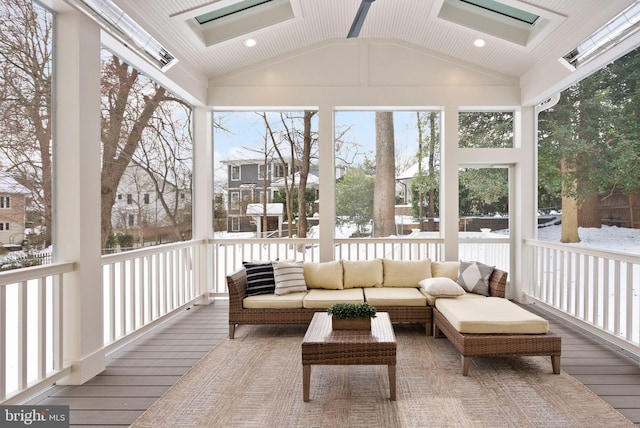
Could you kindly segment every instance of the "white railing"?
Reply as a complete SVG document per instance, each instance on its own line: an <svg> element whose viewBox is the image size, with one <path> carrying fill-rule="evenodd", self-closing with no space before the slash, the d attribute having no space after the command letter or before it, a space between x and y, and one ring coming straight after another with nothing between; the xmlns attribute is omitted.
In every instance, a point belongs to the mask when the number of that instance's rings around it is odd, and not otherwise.
<svg viewBox="0 0 640 428"><path fill-rule="evenodd" d="M476 233L472 233L467 232L466 236L462 234L459 243L458 251L460 260L469 261L478 261L490 265L507 272L510 271L510 237L498 237L494 236L488 237L476 236Z"/></svg>
<svg viewBox="0 0 640 428"><path fill-rule="evenodd" d="M192 302L202 294L196 287L197 270L195 265L199 257L199 251L204 242L189 241L151 247L109 255L102 256L103 276L104 327L104 346L112 345L120 340L167 315L179 308Z"/></svg>
<svg viewBox="0 0 640 428"><path fill-rule="evenodd" d="M70 368L63 366L63 306L64 278L66 274L74 270L74 263L56 263L50 265L26 268L0 273L0 402L16 398L30 388L47 381L51 383L69 372Z"/></svg>
<svg viewBox="0 0 640 428"><path fill-rule="evenodd" d="M575 321L583 327L613 342L636 355L640 355L640 257L628 254L599 250L534 240L526 240L525 244L530 248L532 277L528 292L529 296Z"/></svg>
<svg viewBox="0 0 640 428"><path fill-rule="evenodd" d="M420 238L349 238L345 239L335 239L334 256L336 260L364 260L378 258L382 258L402 260L419 260L423 259L440 260L444 239L440 238L418 239Z"/></svg>

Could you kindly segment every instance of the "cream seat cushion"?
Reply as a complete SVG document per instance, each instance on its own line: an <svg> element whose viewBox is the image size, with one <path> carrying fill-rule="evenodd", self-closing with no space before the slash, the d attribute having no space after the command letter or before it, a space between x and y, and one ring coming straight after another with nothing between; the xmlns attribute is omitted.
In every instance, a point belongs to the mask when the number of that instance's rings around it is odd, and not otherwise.
<svg viewBox="0 0 640 428"><path fill-rule="evenodd" d="M363 290L367 302L374 306L426 306L427 302L426 296L421 293L418 288L410 288L394 287L384 288L367 288Z"/></svg>
<svg viewBox="0 0 640 428"><path fill-rule="evenodd" d="M426 296L427 300L427 304L431 306L435 306L436 300L443 298L434 296L431 295L422 288L420 288L420 291ZM448 297L446 298L461 299L470 299L481 298L485 298L487 297L476 294L472 293L466 293L465 291L465 293L459 296L453 297Z"/></svg>
<svg viewBox="0 0 640 428"><path fill-rule="evenodd" d="M383 259L383 287L418 287L420 281L427 278L431 278L431 263L430 259L419 260L417 261L399 260Z"/></svg>
<svg viewBox="0 0 640 428"><path fill-rule="evenodd" d="M304 298L303 305L304 308L325 309L336 303L364 303L364 296L361 288L353 288L351 289L336 290L316 289L311 289Z"/></svg>
<svg viewBox="0 0 640 428"><path fill-rule="evenodd" d="M483 297L478 298L461 298L437 299L435 305L455 329L462 333L479 334L543 334L549 331L548 321L528 311L504 298L494 297Z"/></svg>
<svg viewBox="0 0 640 428"><path fill-rule="evenodd" d="M250 309L261 309L270 308L268 309L278 308L295 309L303 307L303 300L307 293L308 292L297 292L283 295L267 294L250 296L243 299L243 308Z"/></svg>

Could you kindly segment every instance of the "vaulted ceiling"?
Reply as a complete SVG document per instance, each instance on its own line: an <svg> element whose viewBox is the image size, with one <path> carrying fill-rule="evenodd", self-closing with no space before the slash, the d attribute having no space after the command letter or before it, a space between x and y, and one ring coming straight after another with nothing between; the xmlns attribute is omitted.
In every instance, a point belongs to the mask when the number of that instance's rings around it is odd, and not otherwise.
<svg viewBox="0 0 640 428"><path fill-rule="evenodd" d="M445 0L376 0L371 5L359 37L368 38L397 39L424 49L517 78L548 56L559 58L573 48L584 38L631 3L631 0L531 0L524 1L503 0L503 3L534 7L559 17L559 25L532 47L526 47L440 17ZM331 39L345 39L361 0L287 0L294 14L294 18L262 28L243 27L241 20L233 17L227 18L236 29L222 36L220 41L207 46L193 19L188 17L197 12L233 3L237 0L115 0L120 7L146 29L176 56L208 77L216 77L307 48ZM487 41L483 48L474 47L473 41L480 37ZM256 46L249 48L245 46L245 40L250 37L256 40ZM269 21L265 15L263 21Z"/></svg>

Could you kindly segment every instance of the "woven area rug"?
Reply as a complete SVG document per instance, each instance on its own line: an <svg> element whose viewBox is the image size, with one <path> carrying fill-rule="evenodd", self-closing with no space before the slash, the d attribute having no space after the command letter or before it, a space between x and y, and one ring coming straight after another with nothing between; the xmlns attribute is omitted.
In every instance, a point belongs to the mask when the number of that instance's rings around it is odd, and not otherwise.
<svg viewBox="0 0 640 428"><path fill-rule="evenodd" d="M302 390L301 343L306 328L298 326L240 326L236 332L236 340L226 339L203 358L134 423L132 427L425 427L634 427L632 423L572 377L563 372L553 376L549 357L474 358L467 378L460 373L460 356L445 338L436 339L426 335L420 326L396 325L397 349L397 401L390 401L387 368L383 366L312 366L310 402L303 402Z"/></svg>

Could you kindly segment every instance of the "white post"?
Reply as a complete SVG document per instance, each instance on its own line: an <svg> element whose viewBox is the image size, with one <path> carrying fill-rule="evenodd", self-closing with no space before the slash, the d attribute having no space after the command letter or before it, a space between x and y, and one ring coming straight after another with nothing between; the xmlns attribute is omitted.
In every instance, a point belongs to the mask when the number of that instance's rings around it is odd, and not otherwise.
<svg viewBox="0 0 640 428"><path fill-rule="evenodd" d="M453 261L458 260L458 224L459 214L458 177L459 173L458 138L458 106L447 105L443 112L443 130L441 156L441 168L440 203L440 234L444 239L444 260L449 261Z"/></svg>
<svg viewBox="0 0 640 428"><path fill-rule="evenodd" d="M319 118L319 183L332 183L332 186L326 185L320 189L319 218L319 222L320 226L319 230L320 262L331 261L334 259L333 245L335 225L335 176L334 145L334 112L331 106L326 105L320 107L318 112Z"/></svg>
<svg viewBox="0 0 640 428"><path fill-rule="evenodd" d="M198 253L198 262L195 267L197 286L197 294L203 296L199 303L206 303L210 301L203 295L212 289L216 290L220 289L214 282L214 273L215 265L212 250L208 240L213 238L213 169L212 128L213 120L211 111L201 107L194 107L193 112L194 141L193 160L194 167L193 178L193 205L192 209L193 215L193 240L203 242Z"/></svg>
<svg viewBox="0 0 640 428"><path fill-rule="evenodd" d="M88 18L74 11L62 12L57 15L57 25L55 97L56 124L53 153L54 159L54 200L55 216L53 230L54 254L57 261L76 261L77 265L73 273L65 276L64 288L63 341L63 363L72 365L71 374L59 383L64 384L82 384L105 369L103 318L103 300L101 254L101 221L100 216L101 194L100 93L100 32L97 25Z"/></svg>

